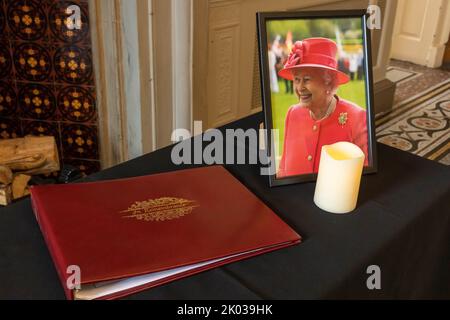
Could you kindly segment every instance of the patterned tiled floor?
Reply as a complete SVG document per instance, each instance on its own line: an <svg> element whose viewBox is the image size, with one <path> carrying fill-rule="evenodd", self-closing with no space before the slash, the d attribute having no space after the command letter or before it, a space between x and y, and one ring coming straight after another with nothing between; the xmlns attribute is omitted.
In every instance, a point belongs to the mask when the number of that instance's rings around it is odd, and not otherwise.
<svg viewBox="0 0 450 320"><path fill-rule="evenodd" d="M392 111L376 118L377 141L450 166L450 72L443 69L432 69L405 62L393 60L390 65L399 72L392 77L398 76L397 88L395 95L395 101ZM405 77L399 77L404 70ZM408 76L407 72L413 74Z"/></svg>
<svg viewBox="0 0 450 320"><path fill-rule="evenodd" d="M398 84L395 92L394 105L405 100L416 94L434 86L450 78L450 71L445 70L441 68L433 69L407 62L392 59L390 63L390 66L410 71L417 73L421 73L420 77L415 77L409 81L405 81Z"/></svg>
<svg viewBox="0 0 450 320"><path fill-rule="evenodd" d="M409 70L407 70L400 68L392 66L389 66L386 73L386 77L391 81L399 85L402 83L412 80L414 78L418 77L422 75L422 73L416 72Z"/></svg>

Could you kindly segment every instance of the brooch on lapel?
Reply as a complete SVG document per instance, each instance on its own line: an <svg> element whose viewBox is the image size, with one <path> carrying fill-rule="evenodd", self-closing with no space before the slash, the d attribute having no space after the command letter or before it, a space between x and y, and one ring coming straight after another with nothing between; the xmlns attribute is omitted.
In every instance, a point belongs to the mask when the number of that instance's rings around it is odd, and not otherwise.
<svg viewBox="0 0 450 320"><path fill-rule="evenodd" d="M340 113L338 120L339 124L342 126L344 126L346 124L348 116L347 118L347 112L342 112L344 113Z"/></svg>

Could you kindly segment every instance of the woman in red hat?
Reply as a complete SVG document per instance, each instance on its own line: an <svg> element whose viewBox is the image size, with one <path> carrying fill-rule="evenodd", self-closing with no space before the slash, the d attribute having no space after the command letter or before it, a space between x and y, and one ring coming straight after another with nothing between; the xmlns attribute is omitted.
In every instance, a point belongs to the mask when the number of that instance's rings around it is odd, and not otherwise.
<svg viewBox="0 0 450 320"><path fill-rule="evenodd" d="M367 151L368 140L366 120L366 111L353 103L340 98L336 94L339 85L349 82L349 77L337 69L336 53L337 49L336 44L331 40L324 38L310 38L296 42L289 57L279 75L283 78L294 81L294 91L299 99L299 103L290 107L287 114L285 124L285 133L283 151L277 175L278 178L309 173L317 173L320 160L321 146L331 144L340 141L347 141L358 145L366 155L365 166L368 162Z"/></svg>

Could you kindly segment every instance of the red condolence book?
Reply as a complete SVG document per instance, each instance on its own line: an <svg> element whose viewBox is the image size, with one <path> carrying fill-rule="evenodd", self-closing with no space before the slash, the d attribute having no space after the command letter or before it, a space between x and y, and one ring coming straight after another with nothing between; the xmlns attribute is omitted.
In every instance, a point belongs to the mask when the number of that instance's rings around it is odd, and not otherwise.
<svg viewBox="0 0 450 320"><path fill-rule="evenodd" d="M111 299L120 297L225 264L292 245L300 242L300 236L287 225L269 208L220 165L131 178L77 184L35 186L31 190L33 208L64 288L68 299ZM81 288L71 290L67 284L73 278L79 266Z"/></svg>

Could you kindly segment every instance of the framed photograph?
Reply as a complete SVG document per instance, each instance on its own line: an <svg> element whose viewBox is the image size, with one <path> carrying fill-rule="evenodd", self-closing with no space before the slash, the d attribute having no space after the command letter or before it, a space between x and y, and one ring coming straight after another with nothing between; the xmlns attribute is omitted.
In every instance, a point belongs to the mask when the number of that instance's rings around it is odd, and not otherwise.
<svg viewBox="0 0 450 320"><path fill-rule="evenodd" d="M298 12L269 12L257 14L259 51L264 115L267 132L267 155L271 160L273 169L270 176L270 187L308 181L314 181L317 177L322 146L344 141L356 144L365 153L364 173L372 173L377 171L376 147L374 125L372 71L370 40L370 33L366 25L367 19L366 12L362 10L344 11Z"/></svg>

